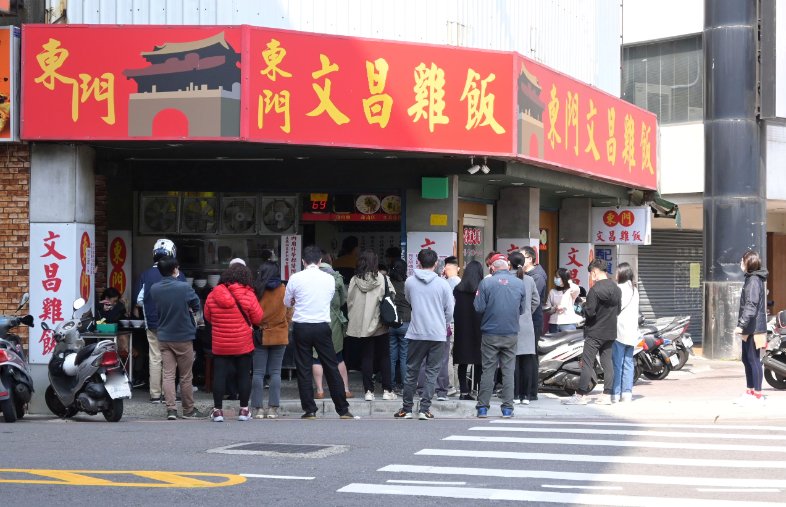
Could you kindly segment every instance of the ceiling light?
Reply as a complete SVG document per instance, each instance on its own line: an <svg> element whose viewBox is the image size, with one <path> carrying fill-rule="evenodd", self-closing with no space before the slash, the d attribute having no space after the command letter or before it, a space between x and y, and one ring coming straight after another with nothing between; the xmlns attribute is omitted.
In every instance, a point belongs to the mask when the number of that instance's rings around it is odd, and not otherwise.
<svg viewBox="0 0 786 507"><path fill-rule="evenodd" d="M489 174L490 170L490 169L487 165L487 159L488 158L484 157L484 162L481 166L480 169L483 174Z"/></svg>
<svg viewBox="0 0 786 507"><path fill-rule="evenodd" d="M526 183L520 182L514 182L512 183L511 184L511 185L516 186L522 186Z"/></svg>
<svg viewBox="0 0 786 507"><path fill-rule="evenodd" d="M471 157L470 161L471 167L467 169L467 172L472 175L476 174L481 169L480 165L476 164L474 164L474 157Z"/></svg>
<svg viewBox="0 0 786 507"><path fill-rule="evenodd" d="M555 194L563 194L567 192L566 190L557 190L556 189Z"/></svg>
<svg viewBox="0 0 786 507"><path fill-rule="evenodd" d="M498 179L490 179L487 181L492 182L499 182L503 180Z"/></svg>

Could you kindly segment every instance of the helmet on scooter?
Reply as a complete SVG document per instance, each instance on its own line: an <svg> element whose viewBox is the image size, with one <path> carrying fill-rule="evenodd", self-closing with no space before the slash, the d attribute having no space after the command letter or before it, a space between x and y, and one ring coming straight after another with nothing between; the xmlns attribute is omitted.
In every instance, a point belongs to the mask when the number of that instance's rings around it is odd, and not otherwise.
<svg viewBox="0 0 786 507"><path fill-rule="evenodd" d="M163 238L157 240L154 245L153 250L153 258L154 262L158 262L161 259L165 257L176 257L176 249L175 245L172 241L168 239Z"/></svg>

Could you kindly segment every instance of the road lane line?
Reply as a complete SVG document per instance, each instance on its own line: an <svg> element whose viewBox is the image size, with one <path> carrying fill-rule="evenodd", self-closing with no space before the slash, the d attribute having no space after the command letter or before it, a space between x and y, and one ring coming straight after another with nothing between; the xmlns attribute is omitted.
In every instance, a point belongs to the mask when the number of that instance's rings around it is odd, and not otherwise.
<svg viewBox="0 0 786 507"><path fill-rule="evenodd" d="M540 486L544 488L567 489L571 489L594 490L621 490L624 488L617 486L598 486L576 485L557 485L543 484Z"/></svg>
<svg viewBox="0 0 786 507"><path fill-rule="evenodd" d="M541 461L553 461L630 464L652 465L654 459L649 456L621 456L536 453L504 451L441 449L423 449L415 453L415 455L480 458L507 459ZM662 457L657 457L659 466L715 467L722 468L773 469L786 469L786 461L760 460L732 460Z"/></svg>
<svg viewBox="0 0 786 507"><path fill-rule="evenodd" d="M386 483L409 484L416 484L439 485L448 485L461 486L466 485L466 482L460 481L455 482L447 481L429 481L407 480L387 480Z"/></svg>
<svg viewBox="0 0 786 507"><path fill-rule="evenodd" d="M658 497L569 493L545 491L482 488L469 488L381 484L353 483L336 491L342 493L356 493L376 495L388 495L486 500L503 500L529 502L555 503L564 505L575 504L612 506L661 507L665 505L688 505L695 507L782 507L782 502L740 501L679 497Z"/></svg>
<svg viewBox="0 0 786 507"><path fill-rule="evenodd" d="M206 488L232 486L243 483L247 480L240 475L234 474L191 472L92 470L61 470L39 469L0 469L0 483L57 485L68 486L92 486L153 488ZM135 482L115 481L95 476L134 476L151 480L156 482ZM11 479L2 479L3 473L26 474L36 478L26 479L19 478ZM223 479L222 483L198 479L201 477L215 479Z"/></svg>
<svg viewBox="0 0 786 507"><path fill-rule="evenodd" d="M316 477L294 476L275 475L255 474L239 474L240 476L248 478L263 478L270 479L293 480L314 480Z"/></svg>
<svg viewBox="0 0 786 507"><path fill-rule="evenodd" d="M641 430L601 429L575 428L558 428L524 427L481 426L469 428L470 430L477 431L516 432L541 433L557 433L581 435L616 435L639 436L691 438L711 438L725 440L742 440L746 439L763 440L770 441L777 437L770 435L730 433L702 433Z"/></svg>
<svg viewBox="0 0 786 507"><path fill-rule="evenodd" d="M520 443L558 445L596 446L643 448L694 450L707 450L753 452L759 452L782 453L786 452L786 447L780 446L764 446L698 443L690 442L670 442L636 441L578 439L562 439L511 437L498 437L453 435L442 439L449 441L461 441L495 443Z"/></svg>
<svg viewBox="0 0 786 507"><path fill-rule="evenodd" d="M459 475L487 477L564 480L571 481L603 482L645 484L652 480L652 475L568 472L544 470L501 469L487 468L427 466L392 464L377 470L383 472L410 473L448 475ZM786 488L786 480L744 478L746 479L704 477L676 476L659 475L658 480L660 484L684 486L695 486L744 488L748 487L755 488Z"/></svg>
<svg viewBox="0 0 786 507"><path fill-rule="evenodd" d="M696 488L697 491L702 492L717 492L726 493L731 492L760 493L776 493L781 491L779 489L769 488L750 489L740 488Z"/></svg>
<svg viewBox="0 0 786 507"><path fill-rule="evenodd" d="M618 422L564 421L540 420L509 419L488 421L492 424L504 424L521 425L525 424L534 425L561 426L571 425L582 426L600 426L623 427L641 427L664 428L687 429L720 429L743 430L753 430L757 431L768 430L782 432L786 432L786 427L766 426L730 425L712 424L694 424L660 423L640 423Z"/></svg>

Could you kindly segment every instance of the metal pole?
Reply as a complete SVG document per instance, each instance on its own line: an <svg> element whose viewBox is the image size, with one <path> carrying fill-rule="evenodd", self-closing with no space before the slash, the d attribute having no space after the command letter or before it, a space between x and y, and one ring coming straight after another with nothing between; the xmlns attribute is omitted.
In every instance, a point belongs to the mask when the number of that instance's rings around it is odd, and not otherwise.
<svg viewBox="0 0 786 507"><path fill-rule="evenodd" d="M739 268L740 259L746 250L754 249L766 256L766 181L760 146L760 127L757 117L757 49L758 29L757 0L705 0L703 37L705 92L704 122L705 140L704 239L704 320L703 347L705 356L720 359L738 358L740 354L739 338L732 334L736 325L739 297L743 276Z"/></svg>

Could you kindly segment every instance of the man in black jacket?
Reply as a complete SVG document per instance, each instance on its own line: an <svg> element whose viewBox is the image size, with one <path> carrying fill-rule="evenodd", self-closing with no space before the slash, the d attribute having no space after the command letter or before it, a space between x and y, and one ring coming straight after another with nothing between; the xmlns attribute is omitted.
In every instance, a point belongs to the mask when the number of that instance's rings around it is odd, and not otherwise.
<svg viewBox="0 0 786 507"><path fill-rule="evenodd" d="M532 314L532 318L535 337L535 343L537 344L541 335L544 325L543 305L546 301L547 287L547 274L540 264L537 263L537 255L535 249L530 246L525 246L520 251L524 258L525 262L523 267L525 273L532 278L535 283L540 300L540 304ZM526 393L522 393L528 401L533 401L538 399L538 371L536 367L532 372L532 377L528 383L530 392Z"/></svg>
<svg viewBox="0 0 786 507"><path fill-rule="evenodd" d="M602 259L595 259L588 266L590 277L594 284L589 291L585 305L586 322L584 329L584 340L579 388L574 396L564 400L562 404L575 405L583 405L587 403L586 395L591 391L590 382L592 375L596 356L600 352L602 365L604 370L604 393L597 402L601 404L609 404L613 377L612 346L616 338L617 330L617 317L621 310L621 292L616 283L607 276L607 262Z"/></svg>

